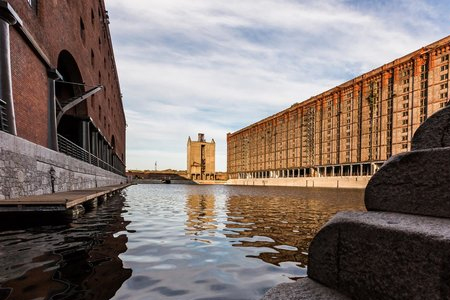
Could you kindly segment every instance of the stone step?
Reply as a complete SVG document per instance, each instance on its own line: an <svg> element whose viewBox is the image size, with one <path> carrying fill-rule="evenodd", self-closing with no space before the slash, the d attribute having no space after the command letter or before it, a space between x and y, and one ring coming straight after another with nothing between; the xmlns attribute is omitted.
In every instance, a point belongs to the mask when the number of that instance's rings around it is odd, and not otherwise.
<svg viewBox="0 0 450 300"><path fill-rule="evenodd" d="M449 185L450 179L450 147L441 147L443 148L426 149L407 152L391 157L370 180L365 191L365 203L367 210L374 211L383 211L394 212L450 218L450 189Z"/></svg>
<svg viewBox="0 0 450 300"><path fill-rule="evenodd" d="M349 300L351 299L332 289L328 288L323 285L314 281L309 278L302 278L293 283L285 283L278 285L267 292L261 300L332 300Z"/></svg>
<svg viewBox="0 0 450 300"><path fill-rule="evenodd" d="M308 277L355 299L362 299L366 300L377 299L450 299L450 220L446 219L387 212L340 212L322 228L311 243L309 253Z"/></svg>

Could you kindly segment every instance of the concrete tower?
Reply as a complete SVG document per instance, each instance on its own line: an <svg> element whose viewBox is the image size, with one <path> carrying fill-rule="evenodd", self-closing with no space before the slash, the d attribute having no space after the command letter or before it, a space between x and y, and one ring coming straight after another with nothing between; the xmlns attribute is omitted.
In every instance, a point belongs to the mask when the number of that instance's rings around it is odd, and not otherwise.
<svg viewBox="0 0 450 300"><path fill-rule="evenodd" d="M205 138L203 133L198 133L198 141L192 141L190 137L188 138L187 145L187 172L190 179L195 180L215 180L215 142L213 138L210 142L206 142Z"/></svg>

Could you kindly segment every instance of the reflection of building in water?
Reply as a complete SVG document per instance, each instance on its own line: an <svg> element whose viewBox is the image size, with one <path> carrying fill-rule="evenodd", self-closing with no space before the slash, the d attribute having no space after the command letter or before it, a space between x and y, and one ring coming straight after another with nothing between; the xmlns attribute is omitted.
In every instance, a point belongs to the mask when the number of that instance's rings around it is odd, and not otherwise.
<svg viewBox="0 0 450 300"><path fill-rule="evenodd" d="M206 142L205 138L203 133L198 133L198 141L191 141L190 137L188 138L187 147L187 171L189 179L196 180L215 180L215 142L213 138L210 142Z"/></svg>
<svg viewBox="0 0 450 300"><path fill-rule="evenodd" d="M209 235L214 235L217 225L215 224L216 220L215 209L215 199L214 195L206 195L192 194L188 195L186 205L186 211L187 215L186 228L187 234L197 235L203 231L209 231Z"/></svg>
<svg viewBox="0 0 450 300"><path fill-rule="evenodd" d="M129 239L124 234L114 237L116 233L126 230L126 226L131 222L124 221L121 215L123 198L114 197L108 203L108 207L100 207L96 214L92 216L86 215L86 219L79 222L89 222L89 224L79 224L73 223L71 228L64 230L58 229L54 231L37 234L38 238L29 241L31 246L38 249L29 265L40 265L36 267L32 267L27 271L10 280L0 283L0 299L91 299L104 300L111 299L122 285L132 274L131 269L125 269L119 255L127 250L126 244ZM47 239L51 239L51 245L45 245Z"/></svg>
<svg viewBox="0 0 450 300"><path fill-rule="evenodd" d="M229 197L227 203L228 222L226 224L226 231L232 231L224 235L237 242L234 246L243 247L272 248L271 252L265 251L254 257L261 259L266 262L277 265L283 262L297 262L303 266L307 266L307 253L310 242L319 229L338 211L352 209L364 210L361 191L350 191L329 189L313 190L298 188L287 192L282 196L270 195L267 190L267 195L238 195Z"/></svg>

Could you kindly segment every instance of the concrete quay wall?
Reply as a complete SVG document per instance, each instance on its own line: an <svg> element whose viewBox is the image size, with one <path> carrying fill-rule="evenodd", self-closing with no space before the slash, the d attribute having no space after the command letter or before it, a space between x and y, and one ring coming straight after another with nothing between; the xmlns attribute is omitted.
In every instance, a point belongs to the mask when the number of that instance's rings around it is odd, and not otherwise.
<svg viewBox="0 0 450 300"><path fill-rule="evenodd" d="M58 152L49 149L12 135L0 131L0 200L16 198L24 196L39 195L52 193L51 177L49 172L52 167L55 171L55 177L54 186L55 192L61 192L79 189L83 189L121 184L127 181L126 177L121 176Z"/></svg>
<svg viewBox="0 0 450 300"><path fill-rule="evenodd" d="M262 186L279 186L302 187L310 187L333 188L355 188L364 189L367 185L371 177L372 176L337 176L335 177L314 177L292 178L275 178L253 179L230 179L225 183L228 185L239 185Z"/></svg>

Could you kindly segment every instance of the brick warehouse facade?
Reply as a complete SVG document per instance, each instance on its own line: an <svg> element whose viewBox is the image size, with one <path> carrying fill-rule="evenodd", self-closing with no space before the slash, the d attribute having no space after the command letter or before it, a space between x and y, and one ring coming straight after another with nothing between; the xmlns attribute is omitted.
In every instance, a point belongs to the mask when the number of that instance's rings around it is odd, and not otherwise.
<svg viewBox="0 0 450 300"><path fill-rule="evenodd" d="M370 176L392 155L409 150L413 133L426 118L446 105L448 101L450 37L449 36L396 60L355 78L330 90L304 101L238 131L227 135L227 166L229 179L288 178L338 176Z"/></svg>
<svg viewBox="0 0 450 300"><path fill-rule="evenodd" d="M126 124L118 76L115 63L109 28L109 18L103 0L54 1L26 0L0 0L0 33L2 45L0 49L1 86L0 91L0 129L34 144L59 152L65 153L90 164L123 176L125 171L125 130Z"/></svg>

